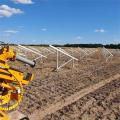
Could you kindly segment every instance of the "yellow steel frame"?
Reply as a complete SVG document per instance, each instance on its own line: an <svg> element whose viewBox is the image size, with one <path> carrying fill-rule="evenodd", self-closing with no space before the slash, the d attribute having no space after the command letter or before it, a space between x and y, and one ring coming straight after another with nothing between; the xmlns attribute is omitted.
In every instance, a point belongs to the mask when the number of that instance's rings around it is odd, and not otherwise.
<svg viewBox="0 0 120 120"><path fill-rule="evenodd" d="M5 111L9 111L15 109L20 103L22 99L23 95L23 85L28 85L29 81L25 79L24 78L23 72L17 71L19 70L11 69L7 63L7 61L15 61L16 53L12 50L14 49L12 49L7 46L8 47L3 47L0 51L0 88L3 89L3 90L0 96L0 120L9 120L9 117L3 112ZM30 80L34 79L33 78L33 75L32 75ZM12 101L14 101L14 103L12 104L9 103Z"/></svg>

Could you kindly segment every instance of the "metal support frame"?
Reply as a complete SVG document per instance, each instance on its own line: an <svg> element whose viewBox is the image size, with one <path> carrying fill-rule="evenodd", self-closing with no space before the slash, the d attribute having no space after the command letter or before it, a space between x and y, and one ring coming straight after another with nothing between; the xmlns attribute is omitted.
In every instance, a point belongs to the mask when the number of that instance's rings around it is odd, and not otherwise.
<svg viewBox="0 0 120 120"><path fill-rule="evenodd" d="M71 60L74 68L74 63L75 59L77 61L79 60L68 53L64 50L60 48L57 48L51 45L48 45L55 50L56 50L57 54L57 58L55 59L57 59L56 68L58 70L63 67L67 64L71 62ZM68 61L60 65L59 64L59 53L61 53L65 55L70 58Z"/></svg>
<svg viewBox="0 0 120 120"><path fill-rule="evenodd" d="M85 52L86 50L86 54L89 55L93 54L93 53L97 52L97 50L93 50L89 49L88 51L88 49L84 49Z"/></svg>
<svg viewBox="0 0 120 120"><path fill-rule="evenodd" d="M91 50L83 49L79 47L78 46L79 50L78 52L78 50L74 50L71 48L72 55L74 52L79 54L80 56L81 54L82 52L83 54L83 55L79 57L81 58L79 59L85 58L83 57L88 56L96 52L98 50L93 50L95 51Z"/></svg>
<svg viewBox="0 0 120 120"><path fill-rule="evenodd" d="M74 54L74 52L78 53L80 55L80 59L84 58L86 55L87 57L87 55L86 51L79 47L78 46L78 50L79 50L81 51L73 50L71 47L72 54ZM81 53L85 54L81 56Z"/></svg>
<svg viewBox="0 0 120 120"><path fill-rule="evenodd" d="M106 63L112 56L113 58L113 55L109 50L104 47L102 49L102 53L105 58L106 58Z"/></svg>
<svg viewBox="0 0 120 120"><path fill-rule="evenodd" d="M43 54L45 54L47 56L51 54L57 53L56 52L49 49L50 48L45 48L43 49L42 50ZM47 51L47 55L46 53Z"/></svg>
<svg viewBox="0 0 120 120"><path fill-rule="evenodd" d="M34 53L35 54L39 56L33 60L35 61L39 59L43 60L41 59L43 58L48 58L46 56L42 55L40 51L37 49L32 47L28 48L21 45L18 45L18 47L30 52Z"/></svg>

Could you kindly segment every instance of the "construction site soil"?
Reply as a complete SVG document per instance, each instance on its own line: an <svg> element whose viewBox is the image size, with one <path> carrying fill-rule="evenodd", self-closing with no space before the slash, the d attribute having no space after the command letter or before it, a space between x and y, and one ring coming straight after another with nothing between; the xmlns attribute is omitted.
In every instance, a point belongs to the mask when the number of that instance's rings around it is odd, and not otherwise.
<svg viewBox="0 0 120 120"><path fill-rule="evenodd" d="M74 69L70 63L65 66L58 71L56 71L56 54L51 54L47 56L47 59L43 58L42 62L38 60L35 68L31 68L25 65L24 67L20 64L16 62L17 66L16 68L18 68L23 71L29 71L33 72L35 76L33 81L29 85L25 87L25 92L23 100L18 110L28 116L32 120L120 120L120 55L113 54L115 55L107 62L100 52L97 52L93 54L82 59L79 59L79 61L74 61ZM62 63L66 60L65 56L61 56L60 59Z"/></svg>

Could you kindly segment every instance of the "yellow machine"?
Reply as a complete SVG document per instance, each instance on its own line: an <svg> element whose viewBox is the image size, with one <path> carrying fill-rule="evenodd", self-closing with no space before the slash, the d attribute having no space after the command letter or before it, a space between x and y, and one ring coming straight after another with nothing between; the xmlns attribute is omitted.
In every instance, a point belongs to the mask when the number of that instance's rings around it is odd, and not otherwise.
<svg viewBox="0 0 120 120"><path fill-rule="evenodd" d="M8 113L8 111L14 110L20 103L22 99L24 90L23 91L23 86L26 85L28 85L29 81L31 81L33 78L33 74L29 73L28 72L26 76L24 76L24 73L20 71L10 67L8 64L9 61L13 61L18 60L25 63L30 65L33 66L35 65L35 62L22 57L17 55L15 51L14 53L14 50L8 46L5 46L0 49L0 120L8 120L10 119L8 115L5 113ZM27 120L26 118L25 120Z"/></svg>

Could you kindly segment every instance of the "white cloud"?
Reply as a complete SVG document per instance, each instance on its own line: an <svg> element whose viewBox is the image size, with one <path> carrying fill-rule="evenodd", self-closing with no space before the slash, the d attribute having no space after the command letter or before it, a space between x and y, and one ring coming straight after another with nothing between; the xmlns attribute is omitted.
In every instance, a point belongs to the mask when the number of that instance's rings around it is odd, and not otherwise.
<svg viewBox="0 0 120 120"><path fill-rule="evenodd" d="M120 44L120 40L118 39L114 39L113 42L115 44Z"/></svg>
<svg viewBox="0 0 120 120"><path fill-rule="evenodd" d="M11 17L13 15L18 14L22 14L24 12L19 9L13 8L12 8L7 5L0 5L0 17Z"/></svg>
<svg viewBox="0 0 120 120"><path fill-rule="evenodd" d="M33 4L33 1L31 0L10 0L13 1L15 3L28 4Z"/></svg>
<svg viewBox="0 0 120 120"><path fill-rule="evenodd" d="M74 37L74 43L72 44L79 44L80 42L83 38L82 36L78 36Z"/></svg>
<svg viewBox="0 0 120 120"><path fill-rule="evenodd" d="M13 34L15 34L19 32L20 31L14 30L7 30L3 32Z"/></svg>
<svg viewBox="0 0 120 120"><path fill-rule="evenodd" d="M84 38L80 36L78 36L74 38L76 39L74 40L80 40Z"/></svg>
<svg viewBox="0 0 120 120"><path fill-rule="evenodd" d="M33 43L37 42L35 41L37 40L32 40Z"/></svg>
<svg viewBox="0 0 120 120"><path fill-rule="evenodd" d="M44 32L48 30L46 28L42 28L41 31L45 31Z"/></svg>
<svg viewBox="0 0 120 120"><path fill-rule="evenodd" d="M107 32L103 29L97 29L95 30L94 31L94 32L98 32L102 33Z"/></svg>

